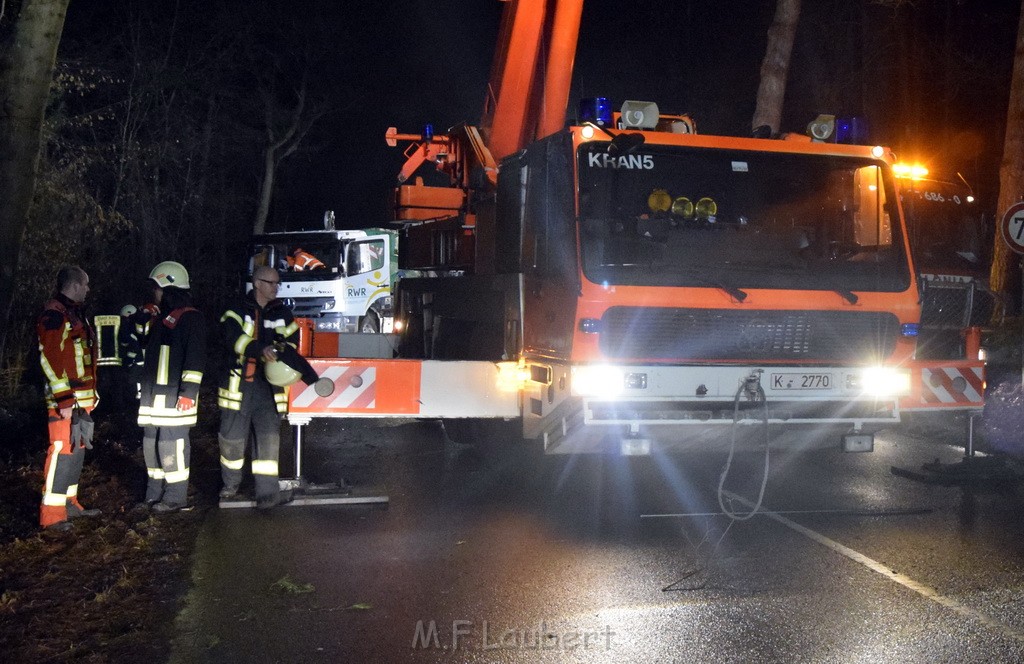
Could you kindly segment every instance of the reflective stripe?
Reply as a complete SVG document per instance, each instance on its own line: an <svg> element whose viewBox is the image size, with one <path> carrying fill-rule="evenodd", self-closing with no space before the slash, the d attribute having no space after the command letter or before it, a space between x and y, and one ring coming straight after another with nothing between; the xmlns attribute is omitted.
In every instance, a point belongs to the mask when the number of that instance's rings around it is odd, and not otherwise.
<svg viewBox="0 0 1024 664"><path fill-rule="evenodd" d="M69 486L67 490L67 494L68 498L73 498L77 497L78 491L78 483L73 485Z"/></svg>
<svg viewBox="0 0 1024 664"><path fill-rule="evenodd" d="M74 346L76 369L78 376L83 376L85 373L85 365L87 364L85 356L85 339L75 338L73 346ZM67 325L70 330L70 322Z"/></svg>
<svg viewBox="0 0 1024 664"><path fill-rule="evenodd" d="M234 351L238 354L242 355L249 343L253 341L253 338L249 335L243 334L238 337L233 346Z"/></svg>
<svg viewBox="0 0 1024 664"><path fill-rule="evenodd" d="M169 358L171 349L169 345L161 345L159 354L156 381L157 385L168 385L169 379Z"/></svg>
<svg viewBox="0 0 1024 664"><path fill-rule="evenodd" d="M241 317L232 310L228 310L221 316L220 322L224 322L226 318L231 318L235 320L238 324L244 328L244 323Z"/></svg>
<svg viewBox="0 0 1024 664"><path fill-rule="evenodd" d="M218 406L225 409L230 410L240 410L241 403L222 398L218 398Z"/></svg>
<svg viewBox="0 0 1024 664"><path fill-rule="evenodd" d="M185 370L182 374L181 378L182 382L189 382L198 384L202 382L203 373L201 371Z"/></svg>
<svg viewBox="0 0 1024 664"><path fill-rule="evenodd" d="M53 456L49 459L50 463L48 465L47 474L44 487L44 505L47 496L51 494L58 460L60 454L65 445L64 441L57 440L52 442L53 450Z"/></svg>
<svg viewBox="0 0 1024 664"><path fill-rule="evenodd" d="M198 407L184 413L180 412L174 407L140 406L138 421L138 425L169 426L192 426L196 424ZM155 400L162 404L164 400L163 395L157 395Z"/></svg>
<svg viewBox="0 0 1024 664"><path fill-rule="evenodd" d="M231 470L241 470L244 465L244 458L236 460L229 460L221 455L220 460L221 465Z"/></svg>
<svg viewBox="0 0 1024 664"><path fill-rule="evenodd" d="M49 492L44 494L42 504L46 506L65 506L68 499L67 495Z"/></svg>
<svg viewBox="0 0 1024 664"><path fill-rule="evenodd" d="M299 326L293 321L292 323L286 326L282 327L277 330L283 336L287 337L298 332Z"/></svg>
<svg viewBox="0 0 1024 664"><path fill-rule="evenodd" d="M252 465L252 473L255 475L278 475L278 462L271 460L253 460Z"/></svg>
<svg viewBox="0 0 1024 664"><path fill-rule="evenodd" d="M186 469L166 473L165 480L168 483L173 483L187 481L189 477L189 468L184 468Z"/></svg>
<svg viewBox="0 0 1024 664"><path fill-rule="evenodd" d="M185 463L184 454L184 444L185 442L183 438L175 439L175 451L174 453L176 470L164 473L166 482L171 483L186 481L189 477L189 469Z"/></svg>
<svg viewBox="0 0 1024 664"><path fill-rule="evenodd" d="M148 477L155 480L159 480L164 479L165 474L162 468L147 468Z"/></svg>

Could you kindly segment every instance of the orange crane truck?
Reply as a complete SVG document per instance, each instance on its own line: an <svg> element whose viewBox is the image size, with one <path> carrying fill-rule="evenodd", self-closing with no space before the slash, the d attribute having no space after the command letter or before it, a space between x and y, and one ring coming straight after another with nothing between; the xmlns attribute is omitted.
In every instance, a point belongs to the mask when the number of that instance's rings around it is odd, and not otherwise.
<svg viewBox="0 0 1024 664"><path fill-rule="evenodd" d="M850 451L870 451L875 430L900 422L902 399L909 398L921 300L890 150L877 146L847 145L799 136L772 139L700 135L689 116L662 114L655 103L626 101L614 109L607 99L586 100L576 121L566 126L569 89L583 0L508 0L481 124L407 135L390 128L387 143L406 146L395 195L395 219L402 229L402 266L430 276L402 280L396 298L396 328L402 328L397 358L316 358L310 362L336 385L327 398L307 389L291 391L289 418L299 425L315 417L417 417L442 419L451 438L472 438L499 425L542 442L549 453L602 450L641 455L660 442L698 444L723 436L758 437L770 429L774 441L830 440ZM428 186L416 172L431 166L449 177L447 186Z"/></svg>

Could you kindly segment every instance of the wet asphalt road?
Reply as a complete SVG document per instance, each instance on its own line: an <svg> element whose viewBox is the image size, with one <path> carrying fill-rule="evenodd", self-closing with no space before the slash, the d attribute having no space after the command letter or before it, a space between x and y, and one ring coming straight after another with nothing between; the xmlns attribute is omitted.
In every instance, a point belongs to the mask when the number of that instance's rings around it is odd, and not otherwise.
<svg viewBox="0 0 1024 664"><path fill-rule="evenodd" d="M308 426L304 473L314 483L346 478L362 493L387 493L390 507L285 507L265 515L249 510L221 510L206 521L198 544L191 589L177 624L171 662L1024 662L1024 494L1014 486L939 486L896 476L890 467L914 470L937 458L951 464L961 460L963 437L953 430L922 438L884 431L873 454L846 455L832 450L770 454L763 508L772 514L734 521L720 513L717 487L727 454L686 452L648 457L544 457L531 448L499 446L482 454L445 445L437 423L386 424L334 421ZM739 513L756 500L765 468L764 452L746 452L735 457L721 496L726 507Z"/></svg>

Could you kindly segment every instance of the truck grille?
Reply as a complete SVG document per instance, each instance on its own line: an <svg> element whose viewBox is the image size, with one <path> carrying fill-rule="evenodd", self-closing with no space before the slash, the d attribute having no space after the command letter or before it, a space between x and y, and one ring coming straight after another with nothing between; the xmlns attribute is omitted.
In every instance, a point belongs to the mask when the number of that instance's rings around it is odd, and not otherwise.
<svg viewBox="0 0 1024 664"><path fill-rule="evenodd" d="M674 308L612 307L602 318L599 346L606 357L620 359L663 359L701 361L707 360L852 361L860 362L888 357L894 351L899 329L898 319L892 314L881 312L785 311L747 311Z"/></svg>

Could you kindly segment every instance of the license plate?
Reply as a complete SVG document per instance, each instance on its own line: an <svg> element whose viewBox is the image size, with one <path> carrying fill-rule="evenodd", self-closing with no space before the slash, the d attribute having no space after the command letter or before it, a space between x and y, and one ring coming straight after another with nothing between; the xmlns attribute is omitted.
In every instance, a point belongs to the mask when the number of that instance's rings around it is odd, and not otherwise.
<svg viewBox="0 0 1024 664"><path fill-rule="evenodd" d="M772 373L770 387L774 390L827 390L832 388L834 384L832 373Z"/></svg>

